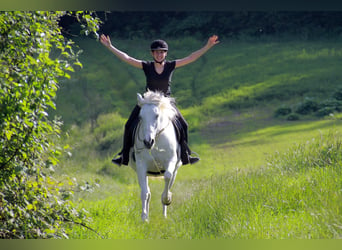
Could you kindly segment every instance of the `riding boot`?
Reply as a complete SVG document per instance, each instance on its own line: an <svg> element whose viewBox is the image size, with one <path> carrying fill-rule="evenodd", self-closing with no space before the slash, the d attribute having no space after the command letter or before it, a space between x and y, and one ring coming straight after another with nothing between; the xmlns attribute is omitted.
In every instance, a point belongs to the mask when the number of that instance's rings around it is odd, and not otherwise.
<svg viewBox="0 0 342 250"><path fill-rule="evenodd" d="M181 147L181 158L183 165L190 164L188 163L193 164L201 160L197 157L193 157L191 156L192 152L187 144L188 142L188 125L184 118L181 114L177 108L178 113L176 117L173 121L174 126L177 134L177 137Z"/></svg>
<svg viewBox="0 0 342 250"><path fill-rule="evenodd" d="M188 148L185 142L181 143L181 160L183 165L185 165L189 163L189 155L187 150Z"/></svg>
<svg viewBox="0 0 342 250"><path fill-rule="evenodd" d="M119 166L124 165L128 165L129 159L130 146L129 148L128 148L124 146L121 152L116 155L112 160L113 163Z"/></svg>
<svg viewBox="0 0 342 250"><path fill-rule="evenodd" d="M138 115L139 117L140 108L137 104L131 113L131 114L128 120L125 125L124 135L123 140L123 147L122 151L113 158L112 161L115 164L121 166L121 164L126 165L128 165L129 159L129 155L131 147L133 147L133 134L136 127L139 121Z"/></svg>
<svg viewBox="0 0 342 250"><path fill-rule="evenodd" d="M117 158L114 157L112 160L113 163L120 166L121 164L126 165L128 165L129 159L129 153L132 146L132 133L133 133L131 128L126 127L124 133L123 144L123 148L119 154L116 156L120 156Z"/></svg>

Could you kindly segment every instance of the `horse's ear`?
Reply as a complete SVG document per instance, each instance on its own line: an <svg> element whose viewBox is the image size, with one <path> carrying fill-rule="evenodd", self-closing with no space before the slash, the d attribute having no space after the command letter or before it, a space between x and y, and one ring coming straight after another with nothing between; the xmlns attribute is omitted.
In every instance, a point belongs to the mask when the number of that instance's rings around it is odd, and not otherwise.
<svg viewBox="0 0 342 250"><path fill-rule="evenodd" d="M142 95L139 93L137 93L137 98L138 106L140 106L140 108L143 100L143 99Z"/></svg>

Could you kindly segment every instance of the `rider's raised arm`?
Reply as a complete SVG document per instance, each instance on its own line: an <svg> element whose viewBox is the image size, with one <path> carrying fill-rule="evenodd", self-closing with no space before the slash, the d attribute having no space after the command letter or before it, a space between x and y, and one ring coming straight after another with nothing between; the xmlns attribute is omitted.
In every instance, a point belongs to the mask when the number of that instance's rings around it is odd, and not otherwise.
<svg viewBox="0 0 342 250"><path fill-rule="evenodd" d="M219 43L217 35L212 35L208 40L207 44L202 48L194 52L185 58L176 60L176 68L184 66L195 61L204 54L212 47L218 43Z"/></svg>
<svg viewBox="0 0 342 250"><path fill-rule="evenodd" d="M100 40L102 44L106 47L115 55L120 59L125 62L135 67L142 69L142 61L134 58L121 51L113 46L109 37L102 34Z"/></svg>

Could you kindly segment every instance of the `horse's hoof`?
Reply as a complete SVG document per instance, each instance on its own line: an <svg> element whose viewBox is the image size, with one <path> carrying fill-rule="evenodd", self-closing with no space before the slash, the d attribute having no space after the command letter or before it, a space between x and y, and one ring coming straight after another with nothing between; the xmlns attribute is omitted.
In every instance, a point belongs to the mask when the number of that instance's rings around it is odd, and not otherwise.
<svg viewBox="0 0 342 250"><path fill-rule="evenodd" d="M142 221L148 223L149 221L149 219L147 215L143 214L141 218L142 218Z"/></svg>
<svg viewBox="0 0 342 250"><path fill-rule="evenodd" d="M169 206L172 202L171 200L169 201L163 202L163 205Z"/></svg>
<svg viewBox="0 0 342 250"><path fill-rule="evenodd" d="M163 205L169 206L171 204L172 200L172 193L170 192L169 191L167 196L164 196L163 194L162 201Z"/></svg>

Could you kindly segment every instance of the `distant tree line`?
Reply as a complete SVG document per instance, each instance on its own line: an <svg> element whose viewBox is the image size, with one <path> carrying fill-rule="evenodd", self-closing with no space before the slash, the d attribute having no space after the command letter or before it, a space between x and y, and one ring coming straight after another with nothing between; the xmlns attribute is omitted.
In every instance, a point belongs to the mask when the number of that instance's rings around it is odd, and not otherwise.
<svg viewBox="0 0 342 250"><path fill-rule="evenodd" d="M279 12L243 11L205 12L178 12L174 11L166 12L136 12L114 11L112 12L96 12L96 15L104 22L101 26L101 32L125 39L129 39L159 37L170 37L193 36L197 38L204 38L211 34L215 33L225 37L238 38L246 36L253 37L257 37L265 35L303 35L307 38L326 37L334 37L339 36L342 32L342 11L283 11ZM78 30L74 30L72 23L76 22L69 16L62 19L61 24L69 34L79 34Z"/></svg>

